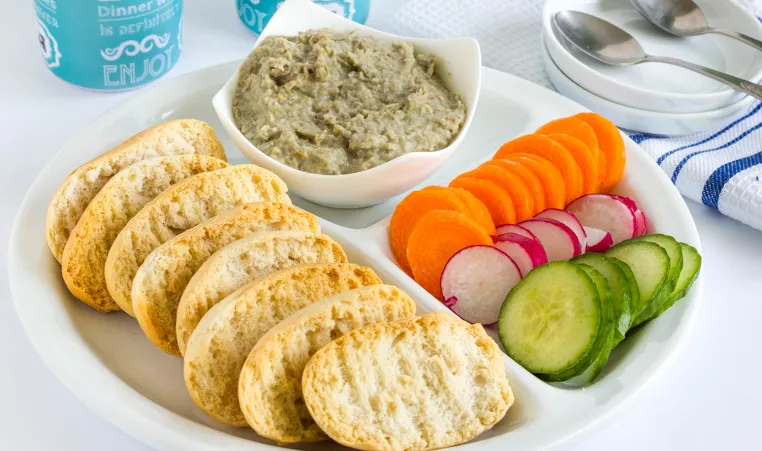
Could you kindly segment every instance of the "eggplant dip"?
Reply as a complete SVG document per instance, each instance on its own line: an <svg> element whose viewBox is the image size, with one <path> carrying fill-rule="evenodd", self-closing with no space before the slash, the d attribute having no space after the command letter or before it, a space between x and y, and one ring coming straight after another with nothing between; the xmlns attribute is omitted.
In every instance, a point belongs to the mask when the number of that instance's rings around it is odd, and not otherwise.
<svg viewBox="0 0 762 451"><path fill-rule="evenodd" d="M370 37L324 29L303 32L296 37L267 37L248 57L241 68L232 108L235 124L248 140L266 154L287 165L305 172L334 175L364 171L411 152L433 152L447 147L461 130L466 116L465 107L459 96L446 88L435 72L438 62L435 57L416 51L411 43L381 41Z"/></svg>

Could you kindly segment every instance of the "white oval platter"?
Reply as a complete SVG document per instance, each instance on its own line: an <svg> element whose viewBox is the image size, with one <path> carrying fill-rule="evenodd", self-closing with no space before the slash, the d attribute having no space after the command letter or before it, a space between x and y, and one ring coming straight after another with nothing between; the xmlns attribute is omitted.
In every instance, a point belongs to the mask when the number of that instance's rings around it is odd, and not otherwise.
<svg viewBox="0 0 762 451"><path fill-rule="evenodd" d="M62 281L59 266L49 252L44 239L45 212L51 196L70 171L134 133L167 119L189 117L207 121L216 128L233 164L245 161L222 129L211 106L211 98L239 64L235 62L178 77L146 89L95 121L56 155L31 186L16 220L10 243L9 278L17 313L36 350L61 381L95 412L133 436L160 450L202 451L276 449L275 444L260 438L252 430L232 428L215 423L194 406L184 388L181 359L162 353L145 338L134 320L123 313L100 314L72 298ZM585 390L559 389L542 382L506 357L505 363L517 400L504 420L464 448L498 450L538 450L551 448L581 435L606 420L644 388L678 352L688 336L700 304L702 282L700 277L689 296L656 320L630 335L614 352L601 379ZM546 121L582 111L582 107L556 93L510 75L485 68L479 106L464 143L444 166L423 184L444 184L460 173L489 158L504 141L533 130ZM323 230L343 244L351 261L373 267L387 283L396 284L417 300L419 313L446 309L393 263L386 238L387 219L400 197L376 206L357 210L335 210L295 199L296 204L322 217ZM697 231L683 199L658 166L632 141L625 137L628 161L625 176L614 192L634 197L650 219L649 231L667 233L700 249ZM334 442L296 447L307 450L338 449Z"/></svg>

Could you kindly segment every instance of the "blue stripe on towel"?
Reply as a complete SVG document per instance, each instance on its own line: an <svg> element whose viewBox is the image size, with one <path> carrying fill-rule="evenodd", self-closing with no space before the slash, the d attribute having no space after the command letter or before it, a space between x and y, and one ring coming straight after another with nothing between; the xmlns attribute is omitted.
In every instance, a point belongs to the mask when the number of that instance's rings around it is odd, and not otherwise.
<svg viewBox="0 0 762 451"><path fill-rule="evenodd" d="M719 167L708 179L702 191L702 203L713 208L718 209L719 198L725 184L733 177L742 171L756 165L762 164L762 152L761 152L725 164Z"/></svg>
<svg viewBox="0 0 762 451"><path fill-rule="evenodd" d="M667 152L660 156L657 160L657 164L661 165L664 160L671 155L679 151L683 150L704 144L714 139L723 134L742 121L748 118L758 112L762 107L762 103L758 103L756 107L754 108L747 114L733 122L718 132L711 136L701 141L696 143L683 146L673 150Z"/></svg>
<svg viewBox="0 0 762 451"><path fill-rule="evenodd" d="M676 183L678 177L682 169L687 162L692 158L697 155L724 149L733 145L740 141L754 131L762 127L762 123L760 123L748 130L747 130L735 138L731 141L721 146L712 149L708 149L694 152L690 154L683 158L677 166L674 171L671 179L673 183Z"/></svg>
<svg viewBox="0 0 762 451"><path fill-rule="evenodd" d="M639 145L640 144L644 141L648 139L666 139L671 137L665 135L647 134L635 134L633 135L629 135L630 139L632 139L635 143Z"/></svg>

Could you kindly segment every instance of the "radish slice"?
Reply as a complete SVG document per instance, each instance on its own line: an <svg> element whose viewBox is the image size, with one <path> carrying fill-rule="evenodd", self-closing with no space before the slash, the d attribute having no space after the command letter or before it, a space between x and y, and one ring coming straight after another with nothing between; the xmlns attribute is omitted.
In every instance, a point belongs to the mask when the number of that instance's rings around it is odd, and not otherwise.
<svg viewBox="0 0 762 451"><path fill-rule="evenodd" d="M636 235L634 236L639 236L645 234L646 226L646 220L644 215L635 202L632 198L616 195L612 195L619 200L626 204L631 211L635 214L636 220Z"/></svg>
<svg viewBox="0 0 762 451"><path fill-rule="evenodd" d="M613 240L611 234L608 232L590 227L584 226L587 236L587 245L586 252L597 252L599 253L604 252L610 248L613 244Z"/></svg>
<svg viewBox="0 0 762 451"><path fill-rule="evenodd" d="M521 280L521 275L516 264L508 255L492 246L477 245L464 248L451 257L444 268L440 282L446 306L463 319L471 323L480 323L484 325L489 325L497 322L501 307L511 289Z"/></svg>
<svg viewBox="0 0 762 451"><path fill-rule="evenodd" d="M535 218L543 218L552 219L560 222L567 226L574 232L578 239L582 250L586 250L586 239L587 237L582 225L578 219L571 213L567 211L556 209L546 209L535 216Z"/></svg>
<svg viewBox="0 0 762 451"><path fill-rule="evenodd" d="M547 256L545 251L539 241L534 238L529 238L513 233L506 233L496 237L495 242L495 247L504 252L514 260L520 272L522 277L526 276L532 269L543 264L547 263Z"/></svg>
<svg viewBox="0 0 762 451"><path fill-rule="evenodd" d="M570 259L581 254L582 251L577 237L571 229L562 223L552 219L540 218L523 221L519 225L527 229L535 235L545 251L549 262Z"/></svg>
<svg viewBox="0 0 762 451"><path fill-rule="evenodd" d="M532 239L536 240L536 237L528 230L520 226L513 224L506 224L496 227L496 236L501 236L499 235L511 233L516 234Z"/></svg>
<svg viewBox="0 0 762 451"><path fill-rule="evenodd" d="M626 203L615 196L603 194L589 194L579 198L567 206L567 210L574 214L584 226L600 229L610 233L615 244L636 236L638 226L634 212L630 210Z"/></svg>

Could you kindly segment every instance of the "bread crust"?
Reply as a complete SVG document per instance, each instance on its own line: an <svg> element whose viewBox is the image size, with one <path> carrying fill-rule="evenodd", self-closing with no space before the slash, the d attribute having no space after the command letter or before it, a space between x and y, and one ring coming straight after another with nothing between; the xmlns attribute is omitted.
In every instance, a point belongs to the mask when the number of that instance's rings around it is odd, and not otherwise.
<svg viewBox="0 0 762 451"><path fill-rule="evenodd" d="M252 348L263 335L282 320L303 308L326 297L360 287L381 284L380 278L369 268L347 263L299 265L276 271L241 288L210 309L196 327L187 344L184 361L184 376L186 387L194 403L210 417L223 423L235 426L248 426L238 402L238 383L241 369Z"/></svg>
<svg viewBox="0 0 762 451"><path fill-rule="evenodd" d="M375 285L345 292L322 300L312 304L284 320L265 334L256 344L247 358L240 375L239 386L239 401L247 423L261 436L283 443L313 442L324 440L328 438L310 416L302 396L302 372L310 357L329 342L354 329L371 324L414 317L416 305L401 289L388 285Z"/></svg>
<svg viewBox="0 0 762 451"><path fill-rule="evenodd" d="M46 240L51 251L57 260L61 261L65 245L83 212L91 201L112 176L128 166L145 158L175 155L198 154L206 155L227 161L222 144L218 140L212 127L201 121L193 119L180 119L162 123L137 134L105 153L75 169L63 182L49 204L46 219Z"/></svg>
<svg viewBox="0 0 762 451"><path fill-rule="evenodd" d="M131 299L132 283L137 270L151 251L183 232L216 215L246 203L261 201L266 201L290 204L285 183L273 173L257 166L249 164L234 166L192 176L172 186L150 202L128 222L114 241L109 251L106 263L106 280L109 293L122 310L134 316Z"/></svg>
<svg viewBox="0 0 762 451"><path fill-rule="evenodd" d="M108 252L117 235L130 219L150 201L172 185L190 176L227 167L227 163L217 158L197 154L148 158L134 163L113 176L103 187L93 199L82 214L76 226L72 231L66 244L61 261L63 278L70 292L82 302L101 312L120 310L119 306L112 299L106 286L105 265Z"/></svg>
<svg viewBox="0 0 762 451"><path fill-rule="evenodd" d="M302 381L304 399L311 415L322 430L339 443L356 449L378 451L422 451L448 447L467 442L489 429L502 419L514 401L502 360L502 352L479 324L471 325L446 312L441 312L386 324L376 324L352 331L319 350L306 365Z"/></svg>

